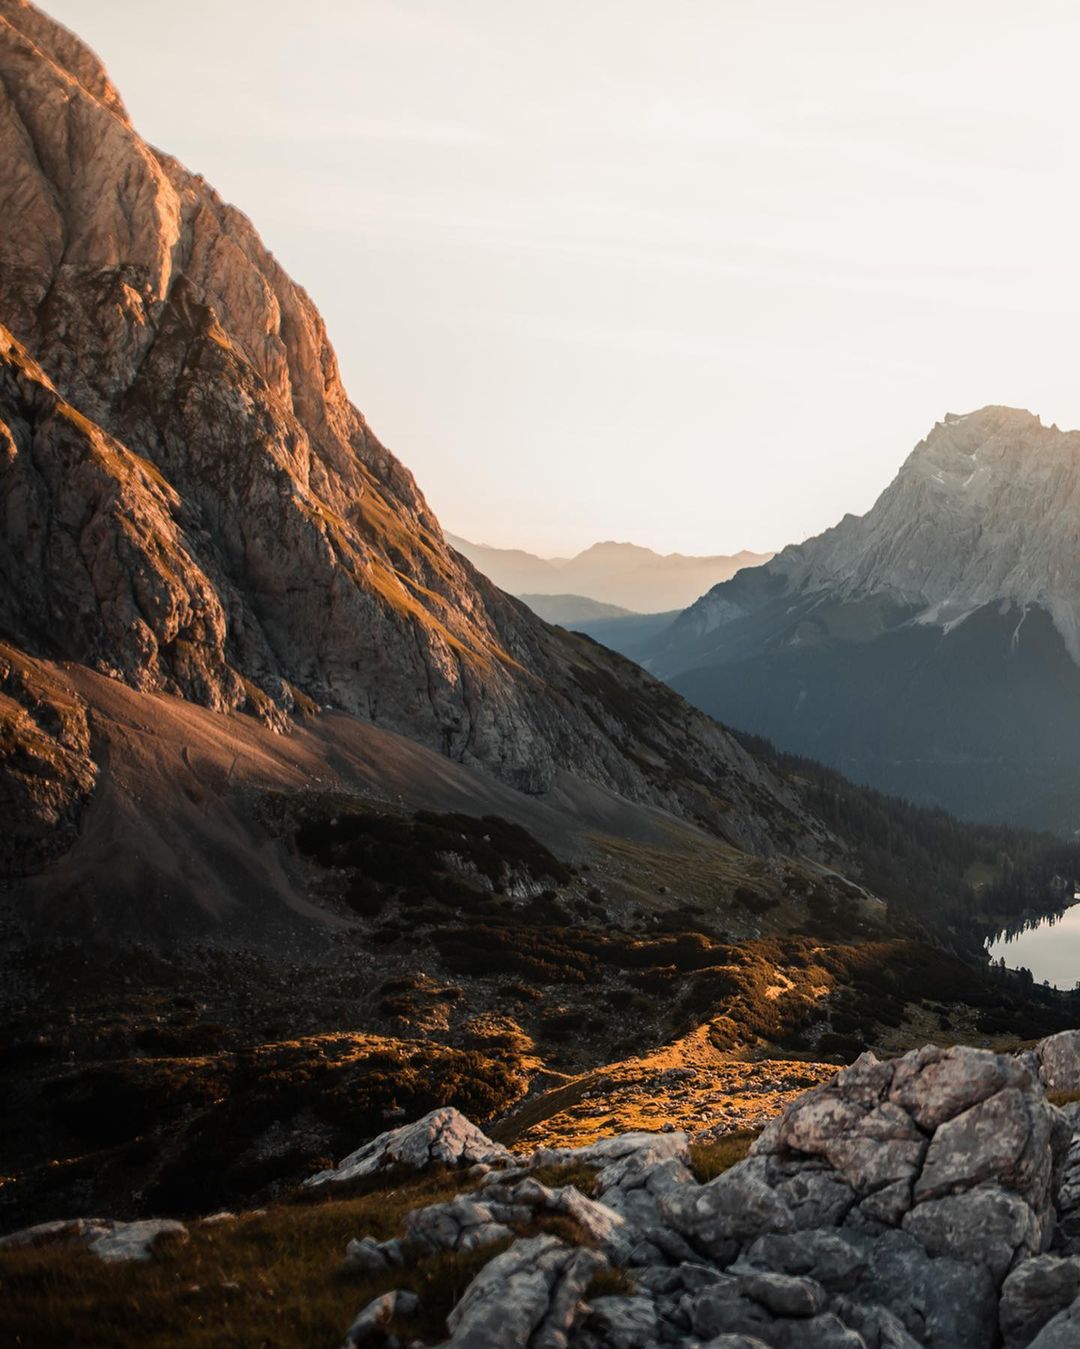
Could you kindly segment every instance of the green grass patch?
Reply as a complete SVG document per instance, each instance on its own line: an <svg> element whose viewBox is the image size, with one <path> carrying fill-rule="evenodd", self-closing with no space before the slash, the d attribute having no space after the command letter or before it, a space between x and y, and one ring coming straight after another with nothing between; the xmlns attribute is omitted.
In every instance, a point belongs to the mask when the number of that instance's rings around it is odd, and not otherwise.
<svg viewBox="0 0 1080 1349"><path fill-rule="evenodd" d="M572 1186L587 1197L595 1198L597 1169L590 1165L580 1162L568 1162L540 1166L530 1171L530 1176L549 1188L557 1188Z"/></svg>
<svg viewBox="0 0 1080 1349"><path fill-rule="evenodd" d="M747 1156L751 1146L758 1135L757 1131L745 1131L729 1134L713 1141L692 1143L690 1147L690 1169L699 1183L705 1184L722 1174Z"/></svg>

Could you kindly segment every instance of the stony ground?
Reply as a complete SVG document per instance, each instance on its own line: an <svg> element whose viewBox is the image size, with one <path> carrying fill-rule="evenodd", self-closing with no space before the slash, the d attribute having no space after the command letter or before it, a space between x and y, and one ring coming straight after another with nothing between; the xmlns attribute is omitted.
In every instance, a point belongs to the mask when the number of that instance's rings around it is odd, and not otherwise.
<svg viewBox="0 0 1080 1349"><path fill-rule="evenodd" d="M306 1182L300 1203L249 1216L220 1215L178 1228L90 1220L14 1234L0 1241L0 1276L21 1344L72 1343L64 1305L77 1286L86 1320L78 1344L222 1345L239 1343L445 1346L449 1349L816 1349L1059 1349L1076 1344L1080 1318L1080 1032L1065 1032L1012 1056L964 1047L924 1048L887 1061L869 1055L798 1096L760 1133L746 1157L693 1143L683 1130L621 1132L582 1147L507 1148L448 1107L381 1134ZM337 1245L312 1260L312 1213ZM124 1291L122 1306L92 1271L108 1261ZM280 1296L290 1314L267 1321L266 1301ZM259 1296L251 1269L260 1249L267 1272ZM157 1320L130 1319L145 1305ZM238 1304L226 1315L220 1304L234 1294ZM37 1289L41 1325L32 1319Z"/></svg>
<svg viewBox="0 0 1080 1349"><path fill-rule="evenodd" d="M610 1135L635 1130L677 1130L705 1139L761 1128L808 1088L833 1076L836 1065L773 1057L757 1058L717 1051L705 1025L660 1049L583 1075L528 1099L493 1131L502 1141L512 1140L515 1147L579 1147Z"/></svg>

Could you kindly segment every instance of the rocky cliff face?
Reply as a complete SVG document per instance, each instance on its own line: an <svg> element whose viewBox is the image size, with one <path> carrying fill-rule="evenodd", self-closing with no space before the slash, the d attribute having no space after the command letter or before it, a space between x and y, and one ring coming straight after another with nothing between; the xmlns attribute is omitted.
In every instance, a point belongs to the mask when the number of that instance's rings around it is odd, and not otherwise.
<svg viewBox="0 0 1080 1349"><path fill-rule="evenodd" d="M645 652L646 664L715 716L775 739L778 745L829 760L859 779L963 813L1075 829L1077 724L1080 700L1080 434L1045 426L1029 412L990 406L967 416L948 416L916 447L872 509L863 517L846 516L836 527L713 589L682 614Z"/></svg>
<svg viewBox="0 0 1080 1349"><path fill-rule="evenodd" d="M223 712L244 710L280 727L297 711L327 704L409 735L532 793L546 790L560 766L609 788L707 821L731 838L769 848L775 813L797 823L794 801L720 729L612 654L548 627L489 583L449 546L409 472L381 445L345 393L323 322L308 296L282 272L248 221L202 180L140 139L99 62L75 38L22 0L0 0L0 131L5 229L0 236L0 517L0 635L32 655L84 663L140 689L169 692Z"/></svg>

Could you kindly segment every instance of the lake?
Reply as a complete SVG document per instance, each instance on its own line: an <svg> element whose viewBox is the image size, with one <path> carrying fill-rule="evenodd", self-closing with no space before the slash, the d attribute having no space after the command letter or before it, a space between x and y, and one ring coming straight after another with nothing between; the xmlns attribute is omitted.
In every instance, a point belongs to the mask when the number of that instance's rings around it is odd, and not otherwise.
<svg viewBox="0 0 1080 1349"><path fill-rule="evenodd" d="M1072 990L1080 979L1080 903L1075 903L1062 913L1039 920L1026 930L1009 937L1001 937L987 946L992 960L1003 958L1009 968L1027 967L1037 983L1048 982L1059 989Z"/></svg>

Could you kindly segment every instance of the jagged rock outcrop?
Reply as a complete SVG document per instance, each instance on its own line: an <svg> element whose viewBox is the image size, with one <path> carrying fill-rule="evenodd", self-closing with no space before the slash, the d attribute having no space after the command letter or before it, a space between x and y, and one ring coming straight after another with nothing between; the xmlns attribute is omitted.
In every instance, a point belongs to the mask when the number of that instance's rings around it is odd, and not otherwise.
<svg viewBox="0 0 1080 1349"><path fill-rule="evenodd" d="M935 802L959 814L1073 830L1080 682L1080 594L1076 521L1080 512L1080 432L1063 432L1026 411L989 406L964 416L947 415L913 451L871 510L861 517L846 515L836 526L715 587L637 654L700 707L741 729L769 736L779 747L826 761L884 790Z"/></svg>
<svg viewBox="0 0 1080 1349"><path fill-rule="evenodd" d="M812 847L814 827L793 797L725 733L639 670L597 646L550 627L491 585L449 546L410 474L377 439L345 393L323 322L308 296L279 268L250 223L196 175L140 139L98 60L71 35L23 0L0 1L0 141L5 226L0 251L0 635L31 655L81 662L143 690L162 690L222 711L244 709L280 727L296 712L328 704L412 737L532 793L547 790L560 769L703 822L733 841L768 851L784 830L792 843ZM76 774L41 812L66 809L86 787Z"/></svg>
<svg viewBox="0 0 1080 1349"><path fill-rule="evenodd" d="M1059 1226L1062 1162L1074 1133L1070 1117L1045 1101L1038 1064L1066 1062L1076 1037L1068 1032L1015 1059L975 1049L922 1049L885 1063L868 1054L795 1102L759 1139L748 1159L703 1185L688 1171L685 1135L629 1134L585 1148L538 1152L526 1164L491 1171L474 1194L413 1213L401 1241L383 1244L359 1243L366 1255L353 1266L369 1272L403 1266L422 1251L476 1249L498 1241L504 1249L485 1266L450 1317L448 1345L569 1345L584 1349L632 1349L637 1346L763 1345L771 1349L980 1349L1067 1345L1080 1317L1080 1273ZM561 1204L565 1214L579 1206L583 1246L534 1232L538 1214L553 1208L553 1191L528 1178L529 1168L569 1162L597 1167L595 1197ZM622 1269L631 1286L625 1293L588 1296L589 1281L604 1266ZM1080 1064L1057 1080L1080 1090Z"/></svg>

